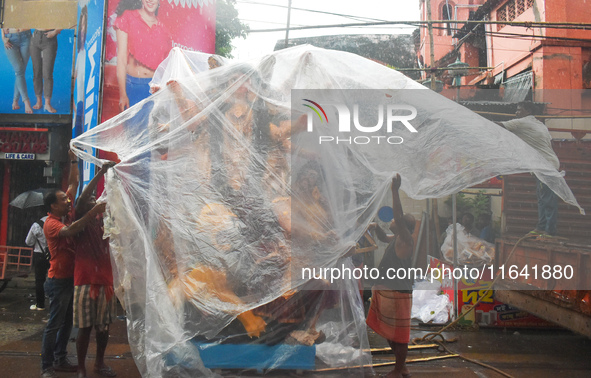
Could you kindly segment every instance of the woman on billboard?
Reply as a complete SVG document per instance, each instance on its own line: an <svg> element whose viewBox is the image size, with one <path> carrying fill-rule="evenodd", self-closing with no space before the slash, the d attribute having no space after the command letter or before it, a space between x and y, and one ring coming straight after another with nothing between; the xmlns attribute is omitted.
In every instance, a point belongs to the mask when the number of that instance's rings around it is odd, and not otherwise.
<svg viewBox="0 0 591 378"><path fill-rule="evenodd" d="M25 107L25 113L32 114L33 112L28 95L27 86L25 78L25 73L30 55L29 48L32 34L30 29L1 29L2 39L4 46L6 50L6 54L16 76L15 81L12 109L16 110L20 109L19 100L19 96L21 97Z"/></svg>
<svg viewBox="0 0 591 378"><path fill-rule="evenodd" d="M149 96L149 84L157 67L167 56L172 46L172 38L165 26L159 21L157 16L159 5L159 0L121 0L116 11L117 15L115 25L117 40L117 80L119 88L119 110L123 111Z"/></svg>

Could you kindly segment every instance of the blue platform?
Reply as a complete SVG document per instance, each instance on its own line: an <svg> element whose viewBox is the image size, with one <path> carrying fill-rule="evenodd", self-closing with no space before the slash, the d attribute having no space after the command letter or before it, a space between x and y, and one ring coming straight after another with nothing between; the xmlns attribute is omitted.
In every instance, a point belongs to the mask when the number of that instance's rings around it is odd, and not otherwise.
<svg viewBox="0 0 591 378"><path fill-rule="evenodd" d="M210 369L254 369L258 370L275 369L311 370L315 369L315 346L310 346L279 344L272 346L261 344L210 344L197 342L193 342L199 350L200 356L205 366Z"/></svg>

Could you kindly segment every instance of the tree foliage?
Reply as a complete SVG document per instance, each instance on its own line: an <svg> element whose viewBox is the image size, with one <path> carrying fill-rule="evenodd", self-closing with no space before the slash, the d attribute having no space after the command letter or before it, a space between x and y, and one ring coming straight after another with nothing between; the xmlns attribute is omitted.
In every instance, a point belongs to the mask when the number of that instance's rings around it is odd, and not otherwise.
<svg viewBox="0 0 591 378"><path fill-rule="evenodd" d="M236 3L236 0L216 0L216 40L215 53L221 56L229 58L233 57L231 53L233 47L231 43L234 38L239 37L246 38L249 31L249 27L238 19L238 12L235 7Z"/></svg>
<svg viewBox="0 0 591 378"><path fill-rule="evenodd" d="M471 213L476 218L481 214L490 214L491 210L491 205L490 196L488 196L482 192L480 192L474 195L467 196L463 193L458 193L456 197L456 206L458 217L467 212ZM452 199L450 196L445 202L445 204L451 207L452 203Z"/></svg>
<svg viewBox="0 0 591 378"><path fill-rule="evenodd" d="M394 69L401 68L415 68L416 54L414 48L413 36L401 34L402 35L341 35L309 37L290 39L288 47L305 44L310 44L318 47L342 51L350 52L375 61L378 61ZM404 74L413 79L419 79L421 75L417 72L405 71ZM275 50L284 49L284 40L278 40L275 46Z"/></svg>

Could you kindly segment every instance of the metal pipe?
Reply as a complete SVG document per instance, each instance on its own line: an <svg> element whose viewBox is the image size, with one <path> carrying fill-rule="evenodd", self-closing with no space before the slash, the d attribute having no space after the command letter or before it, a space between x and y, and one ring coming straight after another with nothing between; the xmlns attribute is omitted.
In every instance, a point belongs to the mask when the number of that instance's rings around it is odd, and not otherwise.
<svg viewBox="0 0 591 378"><path fill-rule="evenodd" d="M285 46L283 47L287 48L288 47L288 43L290 26L290 20L291 8L292 0L289 0L288 3L288 10L287 19L285 41Z"/></svg>
<svg viewBox="0 0 591 378"><path fill-rule="evenodd" d="M5 10L4 12L5 4L5 0L0 0L0 28L3 28L4 24L4 18Z"/></svg>
<svg viewBox="0 0 591 378"><path fill-rule="evenodd" d="M413 255L411 266L412 268L416 267L416 263L418 256L420 245L422 238L424 227L426 217L427 219L425 212L423 212L421 219L421 223L417 239L417 241Z"/></svg>
<svg viewBox="0 0 591 378"><path fill-rule="evenodd" d="M426 254L429 255L430 253L430 243L431 235L430 231L431 213L431 199L427 199L426 210L427 214L426 221L426 236L427 234L426 241Z"/></svg>
<svg viewBox="0 0 591 378"><path fill-rule="evenodd" d="M457 237L457 204L456 193L452 193L452 220L453 224L452 229L453 258L453 268L457 267L458 263ZM458 313L458 284L456 279L452 275L453 283L453 293L454 298L453 309L453 318L455 319Z"/></svg>
<svg viewBox="0 0 591 378"><path fill-rule="evenodd" d="M471 67L467 67L453 68L443 67L437 68L439 67L429 68L394 68L395 70L400 71L427 71L448 70L463 70L468 69L489 70L495 68L493 67L477 67L473 66Z"/></svg>
<svg viewBox="0 0 591 378"><path fill-rule="evenodd" d="M535 115L536 118L549 119L568 119L572 118L577 119L586 119L591 118L591 116L581 115L566 115L562 116L558 115ZM507 113L491 112L474 110L473 112L480 114L495 115L513 117L516 115L513 113ZM579 132L583 131L591 133L591 130L573 129L567 129L547 128L551 131L564 132L579 131Z"/></svg>

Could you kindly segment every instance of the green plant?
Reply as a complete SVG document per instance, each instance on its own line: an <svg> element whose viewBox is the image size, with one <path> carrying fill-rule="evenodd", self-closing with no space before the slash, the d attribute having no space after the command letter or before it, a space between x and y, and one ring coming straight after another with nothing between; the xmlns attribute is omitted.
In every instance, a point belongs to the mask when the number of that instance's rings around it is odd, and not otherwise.
<svg viewBox="0 0 591 378"><path fill-rule="evenodd" d="M216 42L215 51L218 55L229 58L233 57L231 53L233 47L231 43L232 39L239 37L246 38L249 31L249 27L238 19L238 12L235 7L236 1L234 0L217 0L216 5Z"/></svg>
<svg viewBox="0 0 591 378"><path fill-rule="evenodd" d="M467 196L465 193L458 193L456 196L456 206L458 218L464 213L468 212L474 215L476 220L480 214L489 214L491 211L491 207L490 196L488 196L482 191L476 194ZM445 202L451 209L452 203L452 198L450 197Z"/></svg>

